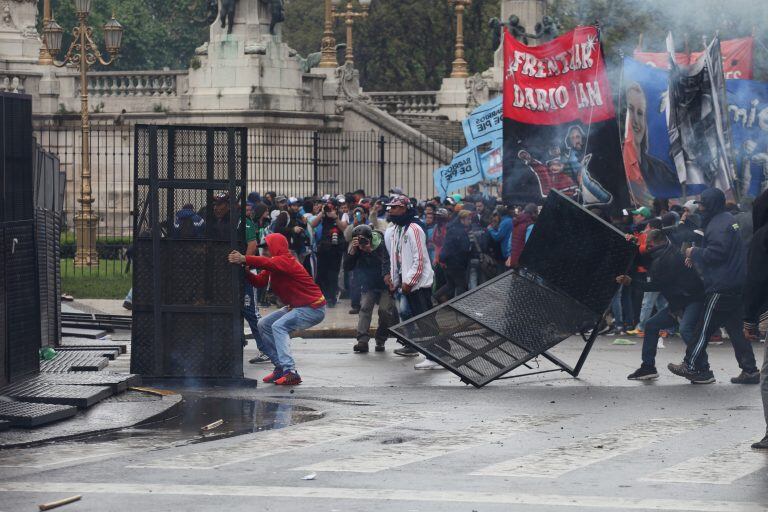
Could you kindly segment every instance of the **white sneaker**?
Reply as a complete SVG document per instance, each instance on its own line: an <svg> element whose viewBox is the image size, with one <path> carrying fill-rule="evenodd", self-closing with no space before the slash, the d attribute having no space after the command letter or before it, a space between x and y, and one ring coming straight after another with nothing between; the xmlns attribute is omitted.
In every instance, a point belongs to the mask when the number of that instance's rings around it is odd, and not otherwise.
<svg viewBox="0 0 768 512"><path fill-rule="evenodd" d="M419 370L441 370L445 368L436 362L426 359L425 360L414 365L414 369Z"/></svg>
<svg viewBox="0 0 768 512"><path fill-rule="evenodd" d="M664 342L664 338L663 337L659 337L658 339L657 348L665 348Z"/></svg>

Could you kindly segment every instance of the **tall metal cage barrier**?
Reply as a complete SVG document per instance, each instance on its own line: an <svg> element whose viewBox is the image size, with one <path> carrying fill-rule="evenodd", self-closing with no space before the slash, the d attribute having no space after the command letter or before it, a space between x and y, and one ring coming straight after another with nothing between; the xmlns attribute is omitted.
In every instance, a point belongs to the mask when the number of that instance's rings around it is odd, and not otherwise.
<svg viewBox="0 0 768 512"><path fill-rule="evenodd" d="M227 263L227 255L234 249L243 251L244 241L247 158L246 153L247 129L241 128L136 125L135 130L134 235L133 309L131 371L145 376L165 378L242 378L243 321L241 313L244 289L244 277L242 268Z"/></svg>

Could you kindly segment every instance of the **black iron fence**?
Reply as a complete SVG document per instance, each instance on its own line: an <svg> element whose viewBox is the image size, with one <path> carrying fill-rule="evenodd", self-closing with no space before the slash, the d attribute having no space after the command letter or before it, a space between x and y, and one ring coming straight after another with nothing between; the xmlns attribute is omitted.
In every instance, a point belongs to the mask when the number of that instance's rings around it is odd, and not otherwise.
<svg viewBox="0 0 768 512"><path fill-rule="evenodd" d="M374 132L339 132L248 127L247 155L248 171L248 191L272 191L289 196L301 197L342 193L362 188L370 195L386 194L392 187L399 187L412 196L422 198L434 196L433 171L449 162L455 152L465 145L464 139L440 143L423 135L407 139ZM99 267L75 268L73 262L75 251L74 214L80 209L81 137L79 119L72 116L65 121L57 120L39 121L35 127L35 137L43 148L59 158L66 180L61 241L62 277L78 274L113 275L127 273L130 269L133 217L133 200L134 128L130 123L93 122L91 127L90 156L94 202L93 209L98 214L97 247L101 261Z"/></svg>

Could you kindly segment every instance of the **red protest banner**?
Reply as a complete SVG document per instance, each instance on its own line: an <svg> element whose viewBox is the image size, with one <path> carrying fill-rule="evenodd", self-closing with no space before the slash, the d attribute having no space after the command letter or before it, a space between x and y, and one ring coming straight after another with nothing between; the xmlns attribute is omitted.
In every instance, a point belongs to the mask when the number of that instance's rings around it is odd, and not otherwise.
<svg viewBox="0 0 768 512"><path fill-rule="evenodd" d="M587 26L578 28L547 43L534 47L524 45L505 33L504 117L520 122L543 125L555 125L578 120L587 123L603 121L615 117L611 91L596 27Z"/></svg>
<svg viewBox="0 0 768 512"><path fill-rule="evenodd" d="M754 37L746 37L721 42L721 51L726 79L746 79L751 80L753 76ZM669 69L669 54L665 52L643 52L636 50L633 57L639 61L663 69ZM678 65L685 66L691 65L701 56L703 52L694 52L689 55L684 53L675 53L675 60Z"/></svg>

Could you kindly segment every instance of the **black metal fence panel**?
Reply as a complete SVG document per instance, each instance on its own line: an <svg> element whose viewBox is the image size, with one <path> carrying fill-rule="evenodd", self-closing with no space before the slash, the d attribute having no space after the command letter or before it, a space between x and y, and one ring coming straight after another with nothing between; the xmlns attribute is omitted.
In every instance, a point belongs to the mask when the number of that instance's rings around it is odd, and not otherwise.
<svg viewBox="0 0 768 512"><path fill-rule="evenodd" d="M465 381L480 387L517 368L587 326L593 325L600 317L568 297L537 282L531 277L523 276L513 271L505 274L488 283L421 316L393 328L395 334L458 375Z"/></svg>
<svg viewBox="0 0 768 512"><path fill-rule="evenodd" d="M38 272L40 288L40 304L41 342L43 346L57 347L60 343L61 335L61 299L60 244L60 227L61 217L60 213L50 210L37 208L35 212L35 233L38 261Z"/></svg>
<svg viewBox="0 0 768 512"><path fill-rule="evenodd" d="M5 284L6 361L8 381L13 382L39 371L40 325L40 313L37 259L35 244L34 221L4 222L3 243Z"/></svg>
<svg viewBox="0 0 768 512"><path fill-rule="evenodd" d="M425 136L419 136L406 140L387 134L368 132L347 132L249 127L247 141L248 191L266 192L273 191L283 195L301 197L349 192L362 188L370 195L387 194L392 187L400 187L411 196L423 199L434 196L433 171L451 161L452 155L466 144L463 140L439 143ZM75 254L74 213L79 210L81 151L81 137L78 119L64 116L65 120L39 121L35 127L35 138L44 150L59 160L66 187L63 201L62 254L65 275L113 275L127 272L129 255L127 251L133 240L133 210L134 126L124 122L94 120L91 127L90 148L94 210L99 217L97 232L97 248L101 261L100 267L74 268L71 261ZM43 183L51 191L57 184ZM48 177L43 180L60 178Z"/></svg>
<svg viewBox="0 0 768 512"><path fill-rule="evenodd" d="M31 97L27 95L0 93L0 222L27 220L33 219L33 182L32 169L33 147L31 111Z"/></svg>
<svg viewBox="0 0 768 512"><path fill-rule="evenodd" d="M395 326L392 331L398 338L434 359L469 383L480 387L542 355L564 370L577 374L596 335L597 326L617 289L615 276L625 272L634 258L635 249L618 231L561 194L549 195L524 252L521 271L511 271L425 314ZM593 333L575 371L546 352L573 334L582 333L590 329Z"/></svg>
<svg viewBox="0 0 768 512"><path fill-rule="evenodd" d="M132 346L131 372L149 376L196 378L242 378L243 321L241 314L244 278L243 270L227 263L227 255L232 249L244 250L244 211L241 207L246 195L246 152L247 130L243 128L135 126L135 203Z"/></svg>
<svg viewBox="0 0 768 512"><path fill-rule="evenodd" d="M618 287L615 277L626 273L636 251L636 247L627 241L620 231L560 193L556 192L549 195L520 258L521 266L543 278L546 283L558 289L600 315L605 312Z"/></svg>

